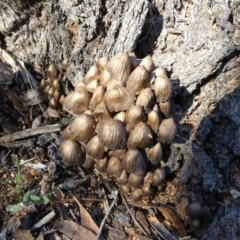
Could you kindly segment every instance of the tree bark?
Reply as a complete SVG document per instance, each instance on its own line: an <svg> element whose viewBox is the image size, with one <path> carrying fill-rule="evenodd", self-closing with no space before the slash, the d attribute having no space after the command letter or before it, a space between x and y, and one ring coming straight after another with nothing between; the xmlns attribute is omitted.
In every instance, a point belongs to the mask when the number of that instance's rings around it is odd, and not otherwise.
<svg viewBox="0 0 240 240"><path fill-rule="evenodd" d="M189 196L197 199L205 206L204 218L208 219L203 235L208 237L218 217L227 220L224 227L214 231L214 238L237 236L237 229L240 225L238 220L231 231L226 230L230 223L229 219L237 219L239 215L239 207L230 200L230 206L226 208L230 215L226 215L223 206L214 218L210 215L217 210L215 205L219 201L224 201L225 196L231 196L231 188L240 191L240 184L237 174L240 167L238 161L240 154L240 62L239 54L240 48L240 0L227 1L223 0L204 1L156 0L114 1L88 0L84 1L54 0L37 1L5 0L0 2L0 32L1 48L30 66L36 76L44 77L46 68L51 62L59 65L64 58L69 58L70 62L63 81L70 83L74 86L81 80L88 69L100 57L106 55L110 56L123 51L134 51L139 58L151 54L155 65L163 65L172 81L174 88L171 113L179 124L179 131L175 143L171 145L171 156L166 164L172 172L176 171L175 183L184 187L181 195Z"/></svg>

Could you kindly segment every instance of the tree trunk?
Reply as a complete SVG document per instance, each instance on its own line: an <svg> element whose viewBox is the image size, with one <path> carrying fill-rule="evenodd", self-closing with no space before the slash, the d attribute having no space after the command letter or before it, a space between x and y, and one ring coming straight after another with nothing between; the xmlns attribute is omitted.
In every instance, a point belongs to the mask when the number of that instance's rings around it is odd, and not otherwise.
<svg viewBox="0 0 240 240"><path fill-rule="evenodd" d="M156 0L114 1L88 0L84 1L56 0L35 1L29 0L5 0L0 2L0 32L1 48L27 64L38 79L45 75L45 69L51 62L60 65L63 58L69 58L69 66L64 77L64 82L74 86L81 80L88 69L100 57L106 55L110 56L123 51L135 52L139 58L150 54L155 64L164 66L172 81L174 88L171 113L179 124L179 128L175 143L171 144L171 156L166 164L172 172L176 172L175 184L182 186L182 193L176 193L176 204L183 195L200 201L204 207L203 218L205 222L203 236L213 239L228 238L237 239L240 211L238 205L239 199L233 195L233 191L240 192L240 183L238 173L240 166L238 161L240 156L240 52L240 0L227 1L223 0L204 1ZM228 206L220 206L217 202L224 202L228 197L232 197ZM217 223L219 218L218 230L214 229ZM230 225L232 221L236 222L234 226Z"/></svg>

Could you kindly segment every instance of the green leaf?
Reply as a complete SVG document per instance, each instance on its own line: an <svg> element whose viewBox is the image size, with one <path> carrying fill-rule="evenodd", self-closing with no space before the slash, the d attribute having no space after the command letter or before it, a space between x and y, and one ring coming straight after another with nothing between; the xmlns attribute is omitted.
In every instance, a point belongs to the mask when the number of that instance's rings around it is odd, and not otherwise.
<svg viewBox="0 0 240 240"><path fill-rule="evenodd" d="M14 213L19 211L22 210L22 207L20 203L17 204L11 205L6 206L8 207L5 209L9 212L13 212Z"/></svg>
<svg viewBox="0 0 240 240"><path fill-rule="evenodd" d="M35 202L40 201L40 197L39 197L35 195L30 195L31 200L33 200Z"/></svg>
<svg viewBox="0 0 240 240"><path fill-rule="evenodd" d="M31 193L30 192L26 192L23 198L23 203L26 205L30 202L31 198L30 197Z"/></svg>
<svg viewBox="0 0 240 240"><path fill-rule="evenodd" d="M23 178L23 174L22 176L21 172L18 172L15 177L15 180L16 184L22 185Z"/></svg>
<svg viewBox="0 0 240 240"><path fill-rule="evenodd" d="M14 191L18 194L20 194L22 191L22 187L21 189L19 185L17 185L14 187Z"/></svg>
<svg viewBox="0 0 240 240"><path fill-rule="evenodd" d="M40 203L44 205L49 203L50 201L48 197L44 196L40 198Z"/></svg>

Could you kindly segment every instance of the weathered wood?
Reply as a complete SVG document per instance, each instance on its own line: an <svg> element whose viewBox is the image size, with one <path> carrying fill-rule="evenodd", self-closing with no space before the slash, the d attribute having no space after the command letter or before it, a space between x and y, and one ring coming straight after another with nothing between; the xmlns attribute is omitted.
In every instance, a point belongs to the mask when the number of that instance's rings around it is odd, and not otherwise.
<svg viewBox="0 0 240 240"><path fill-rule="evenodd" d="M25 138L30 137L41 134L46 133L58 132L61 131L59 124L54 124L52 125L44 126L32 129L28 129L21 131L15 132L11 134L0 137L0 145L2 145L2 143L5 147L6 143L16 140Z"/></svg>

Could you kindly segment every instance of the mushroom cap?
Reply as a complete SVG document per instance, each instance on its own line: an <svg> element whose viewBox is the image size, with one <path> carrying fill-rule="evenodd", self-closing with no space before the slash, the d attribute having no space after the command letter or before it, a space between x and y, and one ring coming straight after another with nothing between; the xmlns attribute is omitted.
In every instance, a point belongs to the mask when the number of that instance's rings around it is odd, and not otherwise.
<svg viewBox="0 0 240 240"><path fill-rule="evenodd" d="M59 149L62 156L62 158L63 162L67 165L74 165L81 164L83 160L82 157L82 152L81 147L79 143L71 139L66 139L68 140L63 140L60 145Z"/></svg>
<svg viewBox="0 0 240 240"><path fill-rule="evenodd" d="M166 175L166 173L164 169L163 168L159 168L155 170L152 177L152 185L155 186L161 186L165 179Z"/></svg>
<svg viewBox="0 0 240 240"><path fill-rule="evenodd" d="M151 73L154 69L154 64L150 55L147 56L141 60L140 64L139 64L140 66L144 66L149 73Z"/></svg>
<svg viewBox="0 0 240 240"><path fill-rule="evenodd" d="M186 206L185 211L187 215L194 218L199 217L200 217L202 212L202 208L200 203L196 201L195 201L191 203L190 203Z"/></svg>
<svg viewBox="0 0 240 240"><path fill-rule="evenodd" d="M155 111L157 110L153 110L149 112L147 118L147 123L156 134L160 125L161 119L159 112Z"/></svg>
<svg viewBox="0 0 240 240"><path fill-rule="evenodd" d="M125 52L121 53L120 53L111 58L110 60L105 67L106 69L113 77L114 78L123 85L125 85L126 82L128 77L129 77L131 70L131 62L129 57L127 53Z"/></svg>
<svg viewBox="0 0 240 240"><path fill-rule="evenodd" d="M134 70L130 75L126 83L127 88L133 92L134 94L138 94L142 89L146 88L149 84L149 74L145 67L143 66L139 66L134 69Z"/></svg>
<svg viewBox="0 0 240 240"><path fill-rule="evenodd" d="M96 64L94 64L88 71L84 77L82 81L85 85L89 84L90 82L96 79L98 79L98 69Z"/></svg>
<svg viewBox="0 0 240 240"><path fill-rule="evenodd" d="M162 150L161 143L159 142L157 142L153 147L145 149L145 151L150 162L154 165L158 164L161 161L162 157Z"/></svg>
<svg viewBox="0 0 240 240"><path fill-rule="evenodd" d="M138 124L146 121L146 118L142 106L132 106L126 113L126 119L127 125L126 127L128 131L130 131Z"/></svg>
<svg viewBox="0 0 240 240"><path fill-rule="evenodd" d="M142 176L146 173L147 167L147 162L143 155L142 154L138 149L134 150L129 150L126 154L123 160L123 166L126 171L130 173L134 173L135 175Z"/></svg>
<svg viewBox="0 0 240 240"><path fill-rule="evenodd" d="M172 142L176 134L176 125L173 118L167 118L169 119L164 119L161 123L159 127L158 132L157 134L160 141L160 142L164 143L168 143Z"/></svg>
<svg viewBox="0 0 240 240"><path fill-rule="evenodd" d="M155 82L153 86L154 91L155 91L157 102L165 102L170 100L172 92L172 84L170 80L168 79L167 75L161 75L158 77L156 77Z"/></svg>
<svg viewBox="0 0 240 240"><path fill-rule="evenodd" d="M82 91L75 91L67 95L64 100L63 105L63 109L75 116L76 116L82 113L87 110L91 97L91 93L88 92L84 90L80 90Z"/></svg>
<svg viewBox="0 0 240 240"><path fill-rule="evenodd" d="M112 86L107 88L107 90L104 95L103 98L104 103L105 103L107 108L112 112L117 112L126 110L130 108L134 102L134 97L130 91L126 88L120 85L120 84L116 84Z"/></svg>
<svg viewBox="0 0 240 240"><path fill-rule="evenodd" d="M146 88L142 90L137 98L136 103L136 105L142 106L145 112L147 113L151 111L155 103L155 95L153 91L149 88Z"/></svg>
<svg viewBox="0 0 240 240"><path fill-rule="evenodd" d="M86 114L82 114L75 118L74 120L69 126L70 133L72 134L73 138L81 142L87 143L95 134L95 130L96 124L94 117L91 115Z"/></svg>
<svg viewBox="0 0 240 240"><path fill-rule="evenodd" d="M121 175L122 169L122 165L121 160L116 157L111 157L108 162L107 171L107 172L110 176L119 177Z"/></svg>
<svg viewBox="0 0 240 240"><path fill-rule="evenodd" d="M124 149L126 146L126 131L121 122L121 121L110 118L106 118L99 121L96 128L96 132L100 140L104 145L106 147L113 150L120 149Z"/></svg>
<svg viewBox="0 0 240 240"><path fill-rule="evenodd" d="M87 143L86 148L86 153L96 159L100 159L103 158L104 152L104 146L100 140L99 139L97 135L90 139L91 140Z"/></svg>
<svg viewBox="0 0 240 240"><path fill-rule="evenodd" d="M139 123L139 124L135 126L135 127L130 133L127 143L128 149L135 149L139 147L142 148L151 147L153 143L153 135L151 130L149 126L145 123Z"/></svg>

